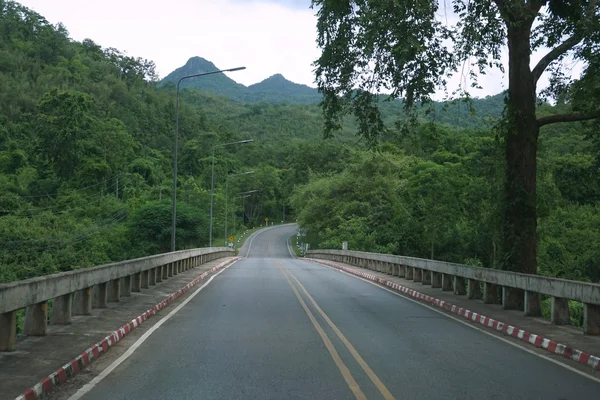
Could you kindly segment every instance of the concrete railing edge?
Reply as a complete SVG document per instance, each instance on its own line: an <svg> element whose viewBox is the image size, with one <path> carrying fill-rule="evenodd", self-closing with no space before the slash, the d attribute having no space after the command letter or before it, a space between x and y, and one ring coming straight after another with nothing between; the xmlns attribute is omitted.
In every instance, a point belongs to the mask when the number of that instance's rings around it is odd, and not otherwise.
<svg viewBox="0 0 600 400"><path fill-rule="evenodd" d="M307 251L307 257L326 259L373 270L377 270L421 282L443 290L453 290L455 294L466 295L471 299L483 297L484 303L495 303L498 287L502 288L501 301L504 309L522 309L526 316L541 316L539 301L540 294L551 296L552 300L551 321L559 325L570 325L568 300L575 300L584 303L584 334L600 334L600 285L591 283L491 269L440 261L393 255L346 250L315 249ZM484 291L481 295L478 282L484 282ZM467 291L466 284L468 279L469 285Z"/></svg>
<svg viewBox="0 0 600 400"><path fill-rule="evenodd" d="M26 309L23 331L26 335L41 336L46 334L48 319L48 300L54 300L51 316L52 324L69 324L73 315L91 315L92 308L105 308L107 302L118 301L121 296L128 296L132 291L138 292L179 273L215 259L234 255L233 249L225 247L214 247L185 250L161 254L70 271L18 281L0 285L0 351L13 351L16 346L16 312L21 309Z"/></svg>

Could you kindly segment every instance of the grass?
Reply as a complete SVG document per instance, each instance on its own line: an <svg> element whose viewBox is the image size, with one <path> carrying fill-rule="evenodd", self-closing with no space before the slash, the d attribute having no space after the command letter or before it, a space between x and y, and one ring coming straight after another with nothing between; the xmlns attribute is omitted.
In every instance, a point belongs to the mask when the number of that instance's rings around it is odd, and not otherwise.
<svg viewBox="0 0 600 400"><path fill-rule="evenodd" d="M296 240L297 237L294 233L288 240L288 242L290 246L294 252L297 257L301 257L303 256L300 249L298 248Z"/></svg>

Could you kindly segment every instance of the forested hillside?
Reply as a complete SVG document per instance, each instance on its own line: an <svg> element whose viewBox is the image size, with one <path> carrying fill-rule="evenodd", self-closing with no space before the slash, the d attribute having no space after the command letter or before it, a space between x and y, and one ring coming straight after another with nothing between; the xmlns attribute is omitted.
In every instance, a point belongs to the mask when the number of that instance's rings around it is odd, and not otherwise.
<svg viewBox="0 0 600 400"><path fill-rule="evenodd" d="M236 227L256 225L266 217L273 221L296 219L309 231L312 246L337 247L347 239L351 249L427 257L493 267L497 259L499 233L498 208L503 170L502 152L494 125L504 106L503 94L473 101L474 115L467 103L435 104L435 113L426 116L421 110L422 124L401 135L393 125L404 117L401 101L382 103L382 117L389 129L384 141L371 152L356 134L358 125L351 117L342 120L343 131L333 139L323 140L323 116L317 103L287 100L310 93L275 76L253 92L269 94L243 102L235 96L236 84L214 76L213 91L187 88L182 93L178 187L178 249L208 245L211 148L216 144L252 138L254 143L217 149L215 169L214 245L224 242L226 176L253 170L254 174L229 178L228 206L238 192L259 189L245 201L244 213L239 198L235 203ZM131 58L115 49L102 49L91 40L72 42L65 27L51 25L37 14L11 1L0 0L0 282L169 251L171 211L172 150L175 115L175 87L171 81L159 86L152 61ZM594 127L577 124L544 127L541 140L539 180L540 272L565 278L600 281L600 232L597 142L591 139ZM567 106L542 105L539 113L552 114ZM218 91L230 83L231 93ZM227 226L232 227L231 207Z"/></svg>

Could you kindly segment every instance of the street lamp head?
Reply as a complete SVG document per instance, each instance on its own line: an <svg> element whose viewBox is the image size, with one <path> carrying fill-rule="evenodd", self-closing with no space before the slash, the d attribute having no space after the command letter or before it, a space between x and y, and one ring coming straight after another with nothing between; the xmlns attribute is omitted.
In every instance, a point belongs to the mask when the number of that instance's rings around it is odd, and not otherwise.
<svg viewBox="0 0 600 400"><path fill-rule="evenodd" d="M244 66L240 67L238 67L225 70L223 71L228 72L232 72L237 71L244 70L247 68Z"/></svg>
<svg viewBox="0 0 600 400"><path fill-rule="evenodd" d="M238 143L248 143L253 142L253 139L246 139L248 140L243 140Z"/></svg>

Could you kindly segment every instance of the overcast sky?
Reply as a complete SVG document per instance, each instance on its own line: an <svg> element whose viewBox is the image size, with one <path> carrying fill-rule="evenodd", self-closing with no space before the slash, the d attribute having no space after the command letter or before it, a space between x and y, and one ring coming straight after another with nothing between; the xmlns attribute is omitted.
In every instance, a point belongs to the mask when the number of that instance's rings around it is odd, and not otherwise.
<svg viewBox="0 0 600 400"><path fill-rule="evenodd" d="M308 0L112 0L94 1L72 0L17 0L22 4L38 12L52 23L62 22L69 31L71 38L80 41L88 37L103 47L114 47L134 57L143 57L154 61L161 78L182 65L191 57L200 56L212 62L219 68L246 66L246 70L227 74L233 79L245 85L256 83L276 73L281 73L289 80L315 87L312 62L318 58L320 52L316 44L316 18ZM493 71L480 80L483 90L471 91L472 95L480 97L496 94L506 88L506 79L500 71ZM450 82L453 90L459 85L460 77L456 76ZM542 54L534 54L532 62L538 60ZM438 99L443 98L443 92L434 96Z"/></svg>

